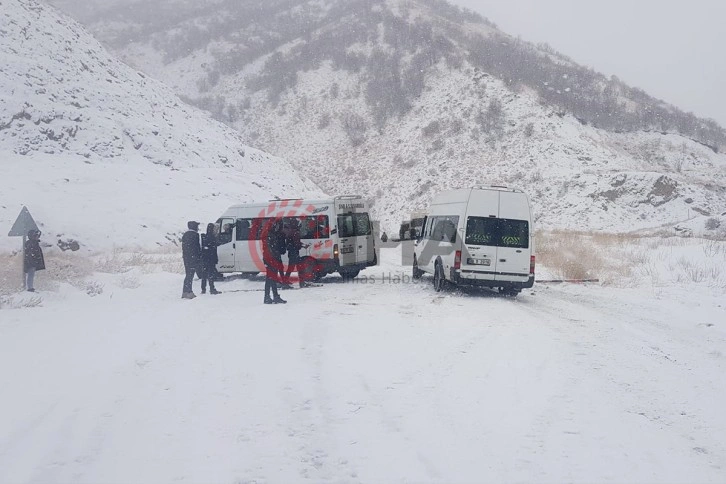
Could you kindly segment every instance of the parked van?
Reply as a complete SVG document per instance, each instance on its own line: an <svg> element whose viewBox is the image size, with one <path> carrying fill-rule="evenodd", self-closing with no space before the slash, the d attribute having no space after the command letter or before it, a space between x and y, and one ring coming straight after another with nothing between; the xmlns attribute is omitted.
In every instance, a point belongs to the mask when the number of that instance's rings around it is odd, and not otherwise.
<svg viewBox="0 0 726 484"><path fill-rule="evenodd" d="M359 196L340 196L331 199L315 200L274 200L269 202L235 205L226 210L218 220L220 231L218 251L218 270L223 273L239 272L249 274L256 274L265 270L262 254L262 239L274 219L283 219L283 227L293 221L301 228L301 242L309 247L301 249L302 265L309 274L310 278L318 279L337 271L344 278L356 278L361 270L377 264L373 227L369 215L369 203ZM286 255L282 261L287 264Z"/></svg>
<svg viewBox="0 0 726 484"><path fill-rule="evenodd" d="M524 288L533 288L535 276L534 230L531 206L528 196L519 189L495 186L445 191L434 198L424 222L422 235L417 241L414 248L413 277L418 280L425 272L434 275L434 287L437 292L443 290L447 283L496 288L502 293L515 296Z"/></svg>

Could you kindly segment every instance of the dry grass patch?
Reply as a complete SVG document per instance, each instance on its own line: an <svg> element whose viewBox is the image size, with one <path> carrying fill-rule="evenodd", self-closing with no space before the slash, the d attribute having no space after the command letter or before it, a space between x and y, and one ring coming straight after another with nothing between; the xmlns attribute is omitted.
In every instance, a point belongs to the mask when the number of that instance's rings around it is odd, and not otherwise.
<svg viewBox="0 0 726 484"><path fill-rule="evenodd" d="M613 234L555 231L547 232L541 231L536 234L538 262L549 269L555 277L565 279L599 279L603 284L621 287L633 287L645 281L655 286L665 282L705 284L715 287L726 287L726 270L722 269L726 261L726 244L722 241L672 236L651 236L639 234Z"/></svg>

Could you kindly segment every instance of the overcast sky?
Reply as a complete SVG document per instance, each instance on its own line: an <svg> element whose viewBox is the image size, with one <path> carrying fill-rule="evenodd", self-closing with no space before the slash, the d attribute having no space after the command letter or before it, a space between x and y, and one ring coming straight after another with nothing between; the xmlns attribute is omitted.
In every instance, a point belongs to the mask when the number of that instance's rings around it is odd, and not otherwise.
<svg viewBox="0 0 726 484"><path fill-rule="evenodd" d="M546 42L577 61L609 76L614 74L627 83L643 89L650 94L700 116L713 118L726 128L726 0L449 0L480 13L496 23L505 32L533 42Z"/></svg>

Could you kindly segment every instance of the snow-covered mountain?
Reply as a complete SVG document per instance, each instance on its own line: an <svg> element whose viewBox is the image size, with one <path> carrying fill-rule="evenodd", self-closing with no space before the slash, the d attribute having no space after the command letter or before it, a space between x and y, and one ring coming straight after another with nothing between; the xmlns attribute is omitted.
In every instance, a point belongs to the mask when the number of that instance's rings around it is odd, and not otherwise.
<svg viewBox="0 0 726 484"><path fill-rule="evenodd" d="M94 32L128 62L172 86L177 92L205 108L263 148L286 158L328 192L360 192L376 200L376 214L390 231L411 211L425 206L438 190L481 183L516 185L531 193L540 226L621 231L673 225L690 218L692 229L718 226L726 210L726 131L711 120L698 119L617 80L592 71L545 46L535 46L506 35L487 20L439 0L350 0L200 1L160 0L152 4L104 0L101 4L91 1L85 19Z"/></svg>
<svg viewBox="0 0 726 484"><path fill-rule="evenodd" d="M44 230L47 240L74 238L87 247L145 245L166 241L185 228L186 219L213 220L231 203L321 193L315 184L300 175L287 162L245 145L240 134L198 109L184 104L169 88L115 59L85 29L53 8L31 0L0 0L0 225L10 227L23 205L27 205ZM3 237L0 247L17 248L18 243Z"/></svg>

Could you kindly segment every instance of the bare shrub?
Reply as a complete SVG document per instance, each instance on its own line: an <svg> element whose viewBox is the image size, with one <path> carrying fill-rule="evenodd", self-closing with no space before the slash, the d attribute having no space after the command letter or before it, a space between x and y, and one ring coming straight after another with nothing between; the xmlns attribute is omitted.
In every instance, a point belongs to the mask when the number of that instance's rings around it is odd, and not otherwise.
<svg viewBox="0 0 726 484"><path fill-rule="evenodd" d="M710 258L716 257L718 255L723 252L725 252L723 244L717 241L713 240L706 240L702 247L705 255Z"/></svg>
<svg viewBox="0 0 726 484"><path fill-rule="evenodd" d="M103 293L104 285L97 281L89 281L85 283L85 293L92 297L99 295Z"/></svg>
<svg viewBox="0 0 726 484"><path fill-rule="evenodd" d="M594 245L590 242L586 242L582 236L573 236L569 234L553 232L555 233L538 233L537 238L537 257L539 262L550 270L560 278L565 279L588 279L597 277L600 270L604 265L604 261L594 249Z"/></svg>
<svg viewBox="0 0 726 484"><path fill-rule="evenodd" d="M0 295L8 295L14 293L22 287L22 257L20 252L14 254L8 253L4 253L0 254Z"/></svg>
<svg viewBox="0 0 726 484"><path fill-rule="evenodd" d="M28 297L10 297L4 296L0 297L0 309L12 309L33 308L42 306L43 301L41 297L36 295Z"/></svg>
<svg viewBox="0 0 726 484"><path fill-rule="evenodd" d="M425 137L431 137L441 132L441 123L437 120L432 121L426 126L422 130L422 135Z"/></svg>
<svg viewBox="0 0 726 484"><path fill-rule="evenodd" d="M138 277L132 274L123 274L119 279L119 287L126 289L136 289L140 287L141 283Z"/></svg>
<svg viewBox="0 0 726 484"><path fill-rule="evenodd" d="M69 283L73 285L78 285L80 281L92 274L93 270L93 265L91 261L87 256L80 253L66 253L50 252L45 255L45 260L46 270L40 273L40 277L36 276L37 287L41 289L47 289L55 287L59 283Z"/></svg>
<svg viewBox="0 0 726 484"><path fill-rule="evenodd" d="M340 116L341 125L347 135L352 146L358 146L364 142L366 138L366 132L368 128L366 120L359 114L352 112L347 112Z"/></svg>
<svg viewBox="0 0 726 484"><path fill-rule="evenodd" d="M717 229L721 226L721 222L718 218L712 217L711 217L707 219L705 224L705 228L712 231Z"/></svg>
<svg viewBox="0 0 726 484"><path fill-rule="evenodd" d="M162 262L160 265L161 270L165 272L177 274L182 274L185 272L183 262L180 258L179 260L173 260L175 261L170 260Z"/></svg>

